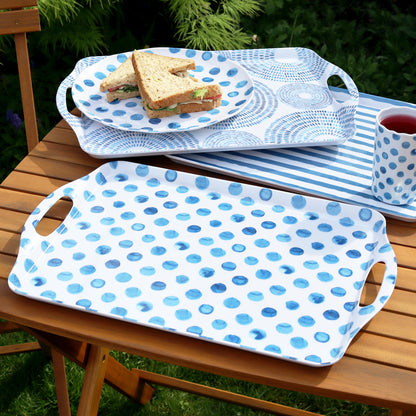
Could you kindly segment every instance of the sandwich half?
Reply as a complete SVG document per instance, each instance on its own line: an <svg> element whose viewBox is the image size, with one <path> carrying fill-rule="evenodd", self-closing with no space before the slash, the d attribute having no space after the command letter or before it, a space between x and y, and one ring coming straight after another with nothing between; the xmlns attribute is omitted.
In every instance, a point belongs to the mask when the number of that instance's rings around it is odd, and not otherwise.
<svg viewBox="0 0 416 416"><path fill-rule="evenodd" d="M140 95L136 74L132 62L132 56L130 56L114 71L107 76L100 84L100 91L103 92L107 91L106 99L111 102L117 99L121 100L135 97ZM173 58L160 55L154 55L154 64L162 68L171 68L173 65L176 69L175 73L179 76L185 76L185 75L189 69L195 69L195 62L191 59Z"/></svg>
<svg viewBox="0 0 416 416"><path fill-rule="evenodd" d="M136 97L140 95L140 94L132 62L131 56L123 62L120 66L106 77L100 84L100 91L103 92L107 91L106 99L111 102L117 99L126 99Z"/></svg>
<svg viewBox="0 0 416 416"><path fill-rule="evenodd" d="M222 90L218 84L211 84L200 81L189 75L186 70L189 69L195 69L195 64L193 60L188 60L193 62L193 66L185 68L183 66L184 59L180 58L166 57L146 52L134 51L132 61L144 106L149 118L159 118L171 116L177 114L211 110L221 105ZM161 60L167 65L160 65Z"/></svg>

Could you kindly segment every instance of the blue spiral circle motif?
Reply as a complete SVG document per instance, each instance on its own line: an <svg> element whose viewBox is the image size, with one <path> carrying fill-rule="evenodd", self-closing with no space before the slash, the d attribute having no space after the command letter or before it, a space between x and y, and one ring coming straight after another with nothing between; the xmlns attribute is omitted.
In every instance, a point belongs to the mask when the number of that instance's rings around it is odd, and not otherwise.
<svg viewBox="0 0 416 416"><path fill-rule="evenodd" d="M344 128L347 124L352 115L343 111L331 111L318 110L314 111L305 111L292 113L274 121L266 131L266 139L268 143L280 144L301 143L307 143L331 141L336 137L340 140L348 138L351 132Z"/></svg>
<svg viewBox="0 0 416 416"><path fill-rule="evenodd" d="M233 129L252 126L260 123L266 119L270 119L276 111L278 107L278 101L274 93L271 88L255 79L254 81L254 90L253 97L244 109L236 116L212 125L208 126L209 129L220 130L227 130L227 133Z"/></svg>
<svg viewBox="0 0 416 416"><path fill-rule="evenodd" d="M295 108L302 109L319 109L324 108L331 104L333 101L332 95L328 89L319 85L303 83L289 83L284 85L278 89L277 94L280 100Z"/></svg>
<svg viewBox="0 0 416 416"><path fill-rule="evenodd" d="M258 53L249 53L244 56L243 66L258 78L263 79L281 82L305 82L316 81L321 78L329 64L329 63L321 59L316 53L311 50L302 48L293 48L293 56L291 60L289 57L281 58L277 50L266 51L262 54L259 50L254 50Z"/></svg>
<svg viewBox="0 0 416 416"><path fill-rule="evenodd" d="M199 146L198 141L191 132L171 133L165 133L162 135L153 135L150 137L146 133L138 132L130 132L122 131L105 126L103 126L93 131L92 131L86 144L88 151L94 154L100 154L108 152L114 155L118 154L122 155L140 152L147 153L172 150L178 148L184 148L197 150Z"/></svg>
<svg viewBox="0 0 416 416"><path fill-rule="evenodd" d="M203 145L205 145L205 142L210 144L208 145L214 149L217 148L231 147L248 148L254 145L259 144L263 141L253 134L247 132L231 131L233 130L225 132L218 132L213 134L209 136L204 140Z"/></svg>

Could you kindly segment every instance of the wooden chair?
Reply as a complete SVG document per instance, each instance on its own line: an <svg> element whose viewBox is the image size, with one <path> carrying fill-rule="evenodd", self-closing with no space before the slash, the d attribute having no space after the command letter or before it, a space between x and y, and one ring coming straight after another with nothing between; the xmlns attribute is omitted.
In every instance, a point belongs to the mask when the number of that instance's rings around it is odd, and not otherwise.
<svg viewBox="0 0 416 416"><path fill-rule="evenodd" d="M41 31L39 13L37 6L37 0L0 0L0 35L4 35L13 34L14 36L19 76L24 118L28 151L30 152L36 145L39 141L33 93L26 32Z"/></svg>
<svg viewBox="0 0 416 416"><path fill-rule="evenodd" d="M40 31L40 24L39 13L36 0L0 0L0 35L14 34L21 93L27 142L27 146L29 152L35 147L38 142L38 133L34 100L28 51L26 34L27 32ZM41 348L39 342L26 342L10 345L0 346L0 355L20 353L38 350ZM13 323L5 321L0 321L0 334L22 331L20 327Z"/></svg>

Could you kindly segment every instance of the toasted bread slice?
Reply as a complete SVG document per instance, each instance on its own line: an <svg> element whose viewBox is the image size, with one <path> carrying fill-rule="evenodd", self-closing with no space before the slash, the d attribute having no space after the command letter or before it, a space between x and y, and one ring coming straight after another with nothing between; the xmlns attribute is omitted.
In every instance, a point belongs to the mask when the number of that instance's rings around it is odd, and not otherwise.
<svg viewBox="0 0 416 416"><path fill-rule="evenodd" d="M114 71L107 76L100 84L100 91L103 92L108 90L107 96L107 100L111 102L117 99L123 99L132 98L140 95L135 72L132 63L132 56L130 56ZM178 68L177 72L184 72L188 69L195 69L195 64L193 60L189 59L180 59L168 57L160 55L155 55L155 63L162 68L165 67L172 67L172 60L177 59L176 66Z"/></svg>
<svg viewBox="0 0 416 416"><path fill-rule="evenodd" d="M135 70L139 87L146 111L150 118L163 117L188 112L205 111L216 107L221 104L221 97L222 93L221 88L218 84L209 84L198 80L190 76L186 77L175 75L178 71L183 71L183 59L179 58L169 58L169 66L164 66L159 64L161 56L145 52L133 51L133 66ZM165 59L164 62L168 63Z"/></svg>
<svg viewBox="0 0 416 416"><path fill-rule="evenodd" d="M123 62L118 68L107 76L100 84L100 91L103 92L108 90L107 96L107 100L111 102L117 99L125 99L135 97L140 95L136 77L132 63L132 59L131 56Z"/></svg>

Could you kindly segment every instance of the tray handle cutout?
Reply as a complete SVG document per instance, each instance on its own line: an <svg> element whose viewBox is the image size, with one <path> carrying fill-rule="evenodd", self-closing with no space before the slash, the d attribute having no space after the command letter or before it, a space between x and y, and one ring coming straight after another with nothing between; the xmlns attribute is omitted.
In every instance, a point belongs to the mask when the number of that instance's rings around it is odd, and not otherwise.
<svg viewBox="0 0 416 416"><path fill-rule="evenodd" d="M73 193L75 189L70 186L65 185L50 194L35 208L26 221L21 234L20 245L20 250L31 251L38 247L45 248L45 244L47 245L46 239L56 234L60 234L66 231L66 227L65 222L70 218L76 217L78 211L74 204ZM40 222L45 219L48 213L60 200L65 200L71 202L71 208L66 210L66 215L57 227L46 235L38 232L37 228Z"/></svg>
<svg viewBox="0 0 416 416"><path fill-rule="evenodd" d="M76 80L81 73L89 66L105 58L105 56L98 56L92 57L84 58L77 62L76 66L73 70L61 83L58 88L56 96L56 103L58 110L66 122L73 128L77 135L82 134L83 130L83 123L86 116L79 117L74 115L69 112L67 104L67 91L72 88Z"/></svg>
<svg viewBox="0 0 416 416"><path fill-rule="evenodd" d="M372 267L379 263L384 264L385 268L382 281L374 301L370 304L356 307L352 322L348 325L352 326L349 331L351 339L382 309L392 294L394 289L397 276L397 261L392 246L386 239L381 245L375 258L368 271L370 272ZM368 274L366 278L361 282L356 282L355 284L364 286L368 278Z"/></svg>
<svg viewBox="0 0 416 416"><path fill-rule="evenodd" d="M357 107L359 99L359 92L354 82L350 76L344 71L340 68L334 65L330 65L326 73L326 83L328 84L329 79L340 78L346 87L349 94L348 98L342 102L343 106L347 105L351 105L353 107ZM339 103L339 98L338 100L334 98ZM331 92L331 87L330 89L328 85L328 87ZM338 86L335 87L338 88Z"/></svg>

